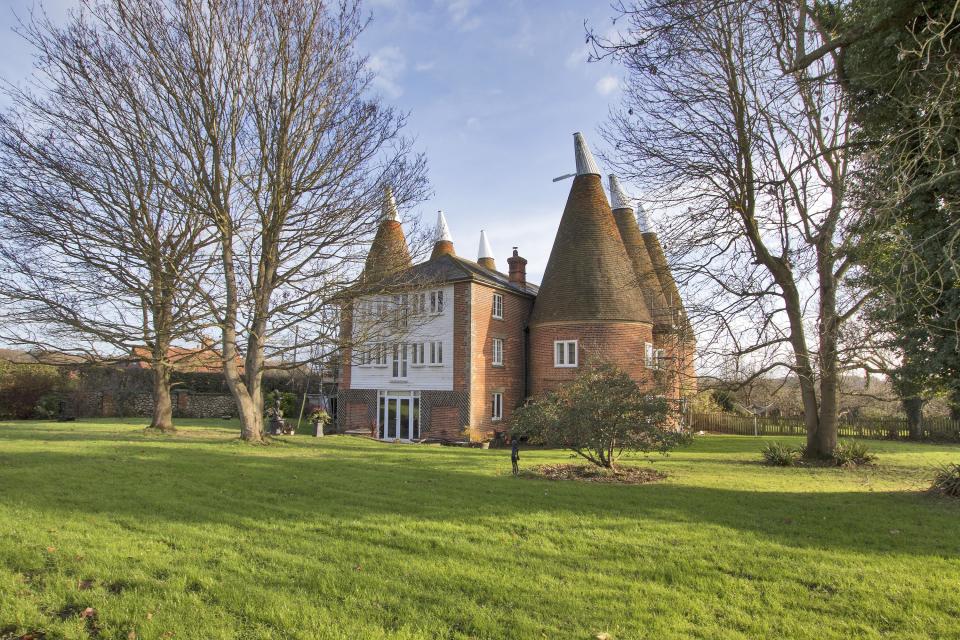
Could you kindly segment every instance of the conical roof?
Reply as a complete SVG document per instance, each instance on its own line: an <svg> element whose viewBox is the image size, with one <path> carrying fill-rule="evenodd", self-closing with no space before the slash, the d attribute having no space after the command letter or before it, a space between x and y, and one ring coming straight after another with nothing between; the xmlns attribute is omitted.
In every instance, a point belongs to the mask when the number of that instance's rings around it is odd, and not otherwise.
<svg viewBox="0 0 960 640"><path fill-rule="evenodd" d="M668 309L676 311L677 328L682 330L687 336L692 336L692 328L687 317L679 291L668 264L664 252L657 235L653 230L646 213L641 204L638 208L638 224L641 230L641 234L656 275L661 287Z"/></svg>
<svg viewBox="0 0 960 640"><path fill-rule="evenodd" d="M387 276L392 275L412 266L411 258L396 208L396 204L389 184L385 189L381 220L365 262L363 278L366 283L376 282Z"/></svg>
<svg viewBox="0 0 960 640"><path fill-rule="evenodd" d="M632 265L606 197L598 171L578 172L574 179L531 317L530 325L556 322L623 321L652 322L641 291L637 284ZM575 147L580 158L582 137L577 136Z"/></svg>
<svg viewBox="0 0 960 640"><path fill-rule="evenodd" d="M622 240L633 266L637 283L641 288L649 312L656 325L671 325L671 315L663 291L639 228L630 199L615 176L611 174L609 180L613 213Z"/></svg>

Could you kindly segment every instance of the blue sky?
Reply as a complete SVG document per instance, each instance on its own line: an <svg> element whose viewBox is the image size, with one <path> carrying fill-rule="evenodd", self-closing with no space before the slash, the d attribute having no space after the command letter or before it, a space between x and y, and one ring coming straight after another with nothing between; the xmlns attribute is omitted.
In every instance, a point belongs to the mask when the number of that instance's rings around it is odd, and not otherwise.
<svg viewBox="0 0 960 640"><path fill-rule="evenodd" d="M588 64L584 35L584 20L600 31L609 30L612 13L606 0L591 2L573 0L365 0L374 20L361 41L361 51L369 55L371 67L379 74L376 87L385 101L410 113L408 132L428 157L434 195L429 201L403 216L420 216L431 224L438 208L445 211L459 255L475 260L480 230L485 228L502 271L513 245L529 260L528 278L539 283L571 182L551 183L552 178L573 171L573 131L583 131L596 153L602 147L597 129L619 97L621 70L605 62ZM10 31L15 22L14 12L24 16L35 0L6 0L0 11L0 76L16 82L30 72L30 50ZM75 0L49 0L39 3L55 18L63 15Z"/></svg>

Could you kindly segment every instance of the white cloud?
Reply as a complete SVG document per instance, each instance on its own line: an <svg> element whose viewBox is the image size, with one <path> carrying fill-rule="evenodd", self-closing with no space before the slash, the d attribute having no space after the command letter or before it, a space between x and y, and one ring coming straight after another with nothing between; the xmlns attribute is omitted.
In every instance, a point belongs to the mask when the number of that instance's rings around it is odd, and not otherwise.
<svg viewBox="0 0 960 640"><path fill-rule="evenodd" d="M619 79L611 75L607 75L598 80L595 86L596 91L601 95L606 96L611 94L620 89L621 84Z"/></svg>
<svg viewBox="0 0 960 640"><path fill-rule="evenodd" d="M401 78L407 67L406 58L397 46L388 46L378 50L369 58L368 67L375 75L372 85L381 91L386 96L394 99L402 95L403 89L400 83Z"/></svg>
<svg viewBox="0 0 960 640"><path fill-rule="evenodd" d="M431 70L436 66L436 61L425 61L423 62L418 62L414 67L415 71L419 72L423 72Z"/></svg>
<svg viewBox="0 0 960 640"><path fill-rule="evenodd" d="M569 69L573 70L586 65L588 61L588 57L590 53L590 47L586 44L583 45L572 51L568 56L565 62L565 66Z"/></svg>
<svg viewBox="0 0 960 640"><path fill-rule="evenodd" d="M450 18L460 31L467 31L477 28L481 23L480 18L471 14L477 0L435 0L436 5L445 7Z"/></svg>

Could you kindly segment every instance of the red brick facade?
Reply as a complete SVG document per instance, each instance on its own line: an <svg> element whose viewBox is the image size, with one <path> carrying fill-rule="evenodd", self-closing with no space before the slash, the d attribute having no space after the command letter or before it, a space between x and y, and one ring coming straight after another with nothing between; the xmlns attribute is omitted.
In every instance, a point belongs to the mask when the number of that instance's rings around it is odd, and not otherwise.
<svg viewBox="0 0 960 640"><path fill-rule="evenodd" d="M626 372L642 386L652 388L654 384L653 371L645 367L645 343L653 343L652 324L636 322L605 322L588 323L559 323L534 326L530 328L530 348L529 391L531 396L554 389L559 385L572 380L589 362L604 362L613 364ZM555 367L554 357L555 341L578 340L578 367Z"/></svg>
<svg viewBox="0 0 960 640"><path fill-rule="evenodd" d="M531 298L474 282L471 286L472 368L470 390L470 413L471 439L482 440L491 438L495 432L507 430L512 410L524 402L526 395L526 350L525 329L533 304ZM493 393L502 393L502 420L492 420ZM501 339L503 351L503 365L493 365L493 339ZM493 314L495 294L503 297L502 319L494 318Z"/></svg>

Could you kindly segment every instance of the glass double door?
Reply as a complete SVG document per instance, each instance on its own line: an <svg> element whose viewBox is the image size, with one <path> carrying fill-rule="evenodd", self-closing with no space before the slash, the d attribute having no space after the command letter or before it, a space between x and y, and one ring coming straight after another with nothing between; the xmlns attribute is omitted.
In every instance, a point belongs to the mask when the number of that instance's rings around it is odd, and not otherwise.
<svg viewBox="0 0 960 640"><path fill-rule="evenodd" d="M380 438L384 440L414 440L420 438L419 417L419 398L410 396L393 397L389 396L380 398L379 416Z"/></svg>

